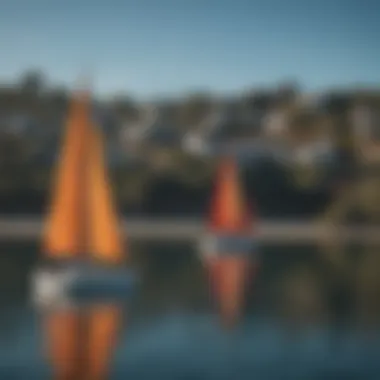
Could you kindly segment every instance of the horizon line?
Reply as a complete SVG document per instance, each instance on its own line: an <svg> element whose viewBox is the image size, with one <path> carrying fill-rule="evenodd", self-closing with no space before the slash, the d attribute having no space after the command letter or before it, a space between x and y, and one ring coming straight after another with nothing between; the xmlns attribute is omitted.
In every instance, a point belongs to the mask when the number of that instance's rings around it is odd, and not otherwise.
<svg viewBox="0 0 380 380"><path fill-rule="evenodd" d="M348 81L341 83L332 83L327 85L313 86L309 86L303 82L294 78L275 79L269 82L256 82L252 81L250 84L223 90L214 88L208 85L192 87L188 86L178 90L168 91L162 90L144 94L137 94L138 91L129 90L127 85L124 90L119 89L111 90L100 90L96 84L96 76L92 71L90 78L86 75L88 80L86 81L95 97L104 101L111 100L112 98L123 97L138 101L156 101L185 99L192 96L201 95L205 95L214 98L236 98L252 92L270 92L275 91L285 85L295 86L301 94L310 95L315 95L333 92L345 92L373 90L380 90L380 82L376 81L372 82L357 80ZM70 93L75 92L78 87L78 79L83 78L83 72L71 81L63 80L56 80L43 70L35 69L26 69L17 75L7 76L0 76L0 87L11 88L17 87L24 74L36 72L41 74L47 83L46 88L49 90L59 89Z"/></svg>

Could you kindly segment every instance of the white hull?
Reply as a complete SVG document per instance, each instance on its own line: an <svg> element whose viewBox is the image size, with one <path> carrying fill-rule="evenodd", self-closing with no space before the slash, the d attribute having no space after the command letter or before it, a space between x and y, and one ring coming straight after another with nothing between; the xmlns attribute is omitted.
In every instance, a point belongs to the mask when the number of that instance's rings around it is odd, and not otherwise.
<svg viewBox="0 0 380 380"><path fill-rule="evenodd" d="M41 267L33 271L31 278L31 298L33 303L38 306L54 306L69 305L75 303L87 303L112 300L117 299L121 300L127 297L135 285L136 279L132 272L126 269L106 268L97 267L89 265L73 265L62 267L63 268Z"/></svg>

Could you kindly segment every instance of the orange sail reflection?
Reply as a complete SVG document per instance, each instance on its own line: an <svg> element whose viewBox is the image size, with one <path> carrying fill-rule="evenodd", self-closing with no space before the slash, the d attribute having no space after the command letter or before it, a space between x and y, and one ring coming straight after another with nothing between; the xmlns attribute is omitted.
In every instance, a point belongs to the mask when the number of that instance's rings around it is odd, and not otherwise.
<svg viewBox="0 0 380 380"><path fill-rule="evenodd" d="M249 264L247 258L235 257L224 257L219 260L218 294L217 295L219 302L220 311L223 322L227 327L235 325L240 319L244 302L245 288Z"/></svg>
<svg viewBox="0 0 380 380"><path fill-rule="evenodd" d="M81 316L76 312L72 310L57 310L45 316L44 321L44 328L46 335L46 350L53 369L53 375L55 380L68 380L75 379L78 375L78 367L80 363L80 348L83 339L81 325Z"/></svg>
<svg viewBox="0 0 380 380"><path fill-rule="evenodd" d="M120 331L122 315L121 311L116 305L101 305L95 307L89 311L88 320L89 334L87 344L87 366L82 380L106 380L108 376L110 364L117 341L118 335Z"/></svg>
<svg viewBox="0 0 380 380"><path fill-rule="evenodd" d="M54 380L107 380L113 353L117 344L117 339L120 329L122 321L122 313L120 308L116 305L98 305L86 310L57 310L46 316L44 326L47 337L47 352L49 356L50 363L52 364Z"/></svg>

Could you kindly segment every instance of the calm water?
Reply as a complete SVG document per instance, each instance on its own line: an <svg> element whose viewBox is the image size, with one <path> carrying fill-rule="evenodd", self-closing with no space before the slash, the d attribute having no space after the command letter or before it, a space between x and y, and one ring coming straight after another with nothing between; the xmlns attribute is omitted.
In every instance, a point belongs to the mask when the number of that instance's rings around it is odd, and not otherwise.
<svg viewBox="0 0 380 380"><path fill-rule="evenodd" d="M207 283L201 266L190 246L154 245L134 246L135 255L131 259L142 275L143 283L141 291L123 311L123 324L111 366L111 379L265 379L348 379L380 379L380 333L373 331L367 334L347 327L335 327L319 324L293 330L280 323L269 302L271 285L280 273L299 263L315 264L315 252L310 248L286 250L282 248L267 250L263 268L254 293L251 297L246 319L233 331L227 333L219 325L208 292ZM0 286L2 296L0 323L0 379L49 379L50 369L45 357L45 343L43 333L43 316L28 306L26 295L26 276L37 256L37 246L2 244L1 266L3 271Z"/></svg>

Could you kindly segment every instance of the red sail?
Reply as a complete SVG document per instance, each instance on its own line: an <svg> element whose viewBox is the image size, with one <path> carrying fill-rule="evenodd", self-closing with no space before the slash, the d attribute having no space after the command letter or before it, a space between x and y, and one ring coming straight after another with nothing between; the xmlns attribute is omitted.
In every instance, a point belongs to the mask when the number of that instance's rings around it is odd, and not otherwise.
<svg viewBox="0 0 380 380"><path fill-rule="evenodd" d="M244 195L243 191L240 184L237 166L233 159L227 158L221 162L218 171L216 184L211 204L211 210L209 222L210 231L218 233L230 233L243 234L249 232L252 225L251 218Z"/></svg>

